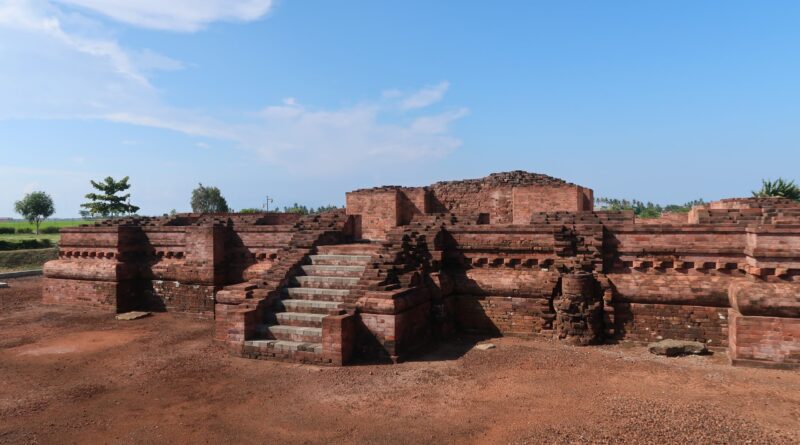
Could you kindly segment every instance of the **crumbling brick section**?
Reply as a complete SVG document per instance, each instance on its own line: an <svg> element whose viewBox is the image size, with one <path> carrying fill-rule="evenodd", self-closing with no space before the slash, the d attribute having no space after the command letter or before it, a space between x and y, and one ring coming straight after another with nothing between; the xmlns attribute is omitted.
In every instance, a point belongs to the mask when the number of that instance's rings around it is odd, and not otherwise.
<svg viewBox="0 0 800 445"><path fill-rule="evenodd" d="M599 294L596 280L591 273L580 272L563 275L561 284L562 292L560 297L556 299L554 306L556 310L556 334L557 338L575 345L583 346L601 343L603 339L603 301Z"/></svg>

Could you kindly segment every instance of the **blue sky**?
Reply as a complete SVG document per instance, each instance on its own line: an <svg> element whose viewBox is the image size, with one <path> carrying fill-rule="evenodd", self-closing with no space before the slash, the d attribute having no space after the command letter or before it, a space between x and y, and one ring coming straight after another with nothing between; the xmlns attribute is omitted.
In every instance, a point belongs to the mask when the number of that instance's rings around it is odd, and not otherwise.
<svg viewBox="0 0 800 445"><path fill-rule="evenodd" d="M497 171L520 169L550 174L593 188L597 196L632 198L667 203L748 195L765 178L800 178L800 2L680 1L486 1L137 0L0 0L0 216L13 216L13 202L29 191L45 190L55 198L58 217L75 217L92 178L130 175L134 202L147 214L189 210L189 193L199 182L220 187L233 208L259 207L267 194L280 206L298 202L308 205L342 204L347 190L383 184L423 185L440 180L479 177Z"/></svg>

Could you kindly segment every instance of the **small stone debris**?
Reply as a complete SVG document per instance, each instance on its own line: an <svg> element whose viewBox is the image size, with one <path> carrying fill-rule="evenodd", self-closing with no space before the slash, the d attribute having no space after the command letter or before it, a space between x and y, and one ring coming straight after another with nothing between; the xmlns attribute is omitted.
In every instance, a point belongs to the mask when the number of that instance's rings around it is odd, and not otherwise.
<svg viewBox="0 0 800 445"><path fill-rule="evenodd" d="M658 355L663 355L669 357L674 357L686 355L701 355L709 353L707 347L704 343L692 341L686 341L667 339L658 342L649 344L648 348L651 353Z"/></svg>
<svg viewBox="0 0 800 445"><path fill-rule="evenodd" d="M479 350L484 351L497 348L496 347L496 345L492 343L483 343L475 346L475 349Z"/></svg>
<svg viewBox="0 0 800 445"><path fill-rule="evenodd" d="M10 286L5 282L0 282L0 288L7 288Z"/></svg>
<svg viewBox="0 0 800 445"><path fill-rule="evenodd" d="M128 321L140 319L151 315L151 312L132 311L130 312L119 314L116 317L117 320Z"/></svg>

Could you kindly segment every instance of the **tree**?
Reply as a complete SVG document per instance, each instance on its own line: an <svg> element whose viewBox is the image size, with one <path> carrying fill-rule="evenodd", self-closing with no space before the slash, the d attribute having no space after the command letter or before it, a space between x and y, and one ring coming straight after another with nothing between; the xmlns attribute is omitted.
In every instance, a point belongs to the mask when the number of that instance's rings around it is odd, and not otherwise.
<svg viewBox="0 0 800 445"><path fill-rule="evenodd" d="M327 205L325 206L321 206L316 209L313 213L322 213L330 211L339 209L340 207L333 205Z"/></svg>
<svg viewBox="0 0 800 445"><path fill-rule="evenodd" d="M225 199L221 194L219 188L211 186L207 187L203 186L201 182L198 187L192 191L191 204L193 212L198 213L225 213L230 212L230 210Z"/></svg>
<svg viewBox="0 0 800 445"><path fill-rule="evenodd" d="M787 181L779 177L776 181L766 180L762 180L762 187L760 190L751 192L754 197L780 197L800 201L800 187L797 186L794 181Z"/></svg>
<svg viewBox="0 0 800 445"><path fill-rule="evenodd" d="M679 213L687 213L696 205L705 204L702 199L693 200L681 205L673 204L663 206L649 202L645 203L637 200L616 199L610 198L599 197L594 200L599 209L615 211L628 210L632 210L636 216L643 218L656 218L661 216L664 212Z"/></svg>
<svg viewBox="0 0 800 445"><path fill-rule="evenodd" d="M101 182L90 181L92 186L101 193L90 193L84 196L91 201L80 205L87 210L80 212L84 216L92 216L113 217L126 214L136 213L140 208L130 204L130 193L120 195L118 194L130 188L129 177L127 176L116 182L110 175Z"/></svg>
<svg viewBox="0 0 800 445"><path fill-rule="evenodd" d="M303 205L299 205L298 203L294 203L291 207L284 207L283 210L284 213L295 213L303 215L306 215L310 213L309 208ZM311 210L313 211L313 207Z"/></svg>
<svg viewBox="0 0 800 445"><path fill-rule="evenodd" d="M53 200L47 193L40 191L36 191L25 195L20 201L15 202L15 211L24 217L27 221L36 225L36 234L39 235L39 226L41 222L51 216L55 211Z"/></svg>
<svg viewBox="0 0 800 445"><path fill-rule="evenodd" d="M295 203L290 207L283 206L283 213L296 213L304 215L324 213L325 212L338 209L339 207L333 205L321 206L319 208L309 207Z"/></svg>

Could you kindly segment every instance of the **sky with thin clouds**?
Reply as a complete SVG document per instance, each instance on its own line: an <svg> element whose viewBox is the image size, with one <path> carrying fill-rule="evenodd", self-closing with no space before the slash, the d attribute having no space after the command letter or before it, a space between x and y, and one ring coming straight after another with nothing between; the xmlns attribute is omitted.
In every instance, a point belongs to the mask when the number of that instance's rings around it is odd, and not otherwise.
<svg viewBox="0 0 800 445"><path fill-rule="evenodd" d="M75 217L92 178L131 176L133 200L146 215L189 210L190 191L199 183L218 186L234 208L259 207L269 195L277 206L342 204L347 190L385 184L417 185L519 169L549 174L593 188L596 195L670 203L748 195L765 178L796 178L800 151L800 3L731 1L613 2L558 1L405 1L401 2L277 0L0 0L0 217L13 215L13 202L29 191L44 190L54 196L58 217Z"/></svg>

